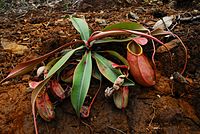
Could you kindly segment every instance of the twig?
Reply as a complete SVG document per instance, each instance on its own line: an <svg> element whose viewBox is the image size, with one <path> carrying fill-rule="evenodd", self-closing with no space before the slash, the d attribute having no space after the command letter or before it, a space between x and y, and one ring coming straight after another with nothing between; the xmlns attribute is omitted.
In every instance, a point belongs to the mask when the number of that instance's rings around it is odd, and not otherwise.
<svg viewBox="0 0 200 134"><path fill-rule="evenodd" d="M191 17L179 18L178 21L186 22L189 21L194 21L200 19L200 15L196 16L192 17L194 16Z"/></svg>
<svg viewBox="0 0 200 134"><path fill-rule="evenodd" d="M168 32L172 32L170 30L167 26L164 20L163 19L162 17L161 19L164 25ZM175 37L173 34L171 35L174 37Z"/></svg>
<svg viewBox="0 0 200 134"><path fill-rule="evenodd" d="M111 126L107 126L107 127L117 131L123 133L121 134L126 134L126 133L119 129L115 128Z"/></svg>

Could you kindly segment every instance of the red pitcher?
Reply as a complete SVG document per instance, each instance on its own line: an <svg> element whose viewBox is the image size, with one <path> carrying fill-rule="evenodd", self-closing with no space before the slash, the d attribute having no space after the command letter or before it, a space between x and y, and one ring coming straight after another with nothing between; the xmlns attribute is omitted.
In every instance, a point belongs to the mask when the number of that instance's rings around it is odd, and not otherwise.
<svg viewBox="0 0 200 134"><path fill-rule="evenodd" d="M130 65L130 72L133 77L134 77L135 81L143 86L145 86L147 87L155 85L155 75L154 71L147 58L144 54L143 51L142 47L138 44L133 41L132 41L128 43L127 48L127 59Z"/></svg>

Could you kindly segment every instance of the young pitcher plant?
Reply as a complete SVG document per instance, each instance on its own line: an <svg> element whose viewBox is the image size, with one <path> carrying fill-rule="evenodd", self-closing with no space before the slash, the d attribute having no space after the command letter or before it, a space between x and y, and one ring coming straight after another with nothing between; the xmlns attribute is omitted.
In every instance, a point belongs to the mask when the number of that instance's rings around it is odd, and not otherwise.
<svg viewBox="0 0 200 134"><path fill-rule="evenodd" d="M174 34L158 29L151 32L140 24L133 22L124 22L108 26L101 31L95 31L92 33L84 19L70 16L70 20L75 28L80 34L82 40L77 40L66 44L40 57L20 64L15 67L6 78L1 81L1 83L8 79L21 75L30 71L37 65L56 53L60 53L61 56L55 58L46 65L38 70L38 77L42 72L44 76L42 80L35 82L30 82L29 84L31 88L33 88L31 99L33 118L34 116L34 124L36 133L37 133L36 112L35 106L37 107L37 111L43 119L49 121L55 117L55 114L53 110L53 105L46 91L50 88L52 93L60 100L65 99L69 94L70 96L72 105L78 117L80 117L80 113L86 108L88 115L91 105L87 108L83 106L89 89L92 77L101 80L101 76L103 76L108 80L113 83L113 87L108 87L105 91L105 95L109 96L113 95L114 102L117 107L121 109L126 107L128 103L128 98L129 86L134 86L135 84L129 77L129 71L136 82L144 86L152 86L156 83L155 72L155 68L154 58L155 50L154 41L164 46L164 43L155 37L157 36L170 34L174 35ZM154 51L152 55L152 61L154 66L152 67L148 59L143 51L143 46L148 44L148 41L152 41ZM119 46L127 51L127 57L122 54L118 51L114 51L109 43ZM184 72L187 61L186 57L184 68L180 73ZM63 88L61 83L65 83L67 88ZM181 42L185 49L187 56L187 50L181 40ZM123 46L127 43L127 49ZM70 45L72 49L68 49ZM176 36L179 40L181 39Z"/></svg>

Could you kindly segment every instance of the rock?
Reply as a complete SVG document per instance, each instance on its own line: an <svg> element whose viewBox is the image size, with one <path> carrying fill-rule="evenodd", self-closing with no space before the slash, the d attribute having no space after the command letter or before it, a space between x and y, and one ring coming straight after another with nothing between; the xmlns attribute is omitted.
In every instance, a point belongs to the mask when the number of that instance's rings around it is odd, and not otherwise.
<svg viewBox="0 0 200 134"><path fill-rule="evenodd" d="M2 47L6 50L10 50L12 53L22 55L24 54L25 50L28 50L27 46L17 44L16 42L12 42L6 39L2 38L1 39L1 43Z"/></svg>
<svg viewBox="0 0 200 134"><path fill-rule="evenodd" d="M138 15L134 13L132 11L128 13L128 18L134 19L137 20L139 19Z"/></svg>
<svg viewBox="0 0 200 134"><path fill-rule="evenodd" d="M106 20L104 19L95 18L95 22L103 26L107 25Z"/></svg>

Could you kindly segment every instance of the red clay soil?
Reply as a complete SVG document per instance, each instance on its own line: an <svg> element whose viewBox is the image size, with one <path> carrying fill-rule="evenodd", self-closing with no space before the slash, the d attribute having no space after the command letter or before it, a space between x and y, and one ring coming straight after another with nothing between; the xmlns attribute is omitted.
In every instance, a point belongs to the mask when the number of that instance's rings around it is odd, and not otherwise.
<svg viewBox="0 0 200 134"><path fill-rule="evenodd" d="M125 133L129 134L138 133L151 133L174 134L182 133L187 134L200 133L200 70L200 20L196 20L177 24L173 32L179 35L187 47L189 52L188 57L188 66L184 74L191 83L191 85L187 85L172 81L169 78L173 72L178 71L183 67L184 59L184 51L180 45L172 50L173 56L172 65L170 65L170 59L168 53L156 54L156 62L158 67L157 76L157 83L154 87L146 88L138 85L130 90L128 107L124 110L120 110L115 107L112 98L105 98L104 93L105 88L111 84L104 80L103 85L93 106L89 117L85 119L78 119L71 105L69 98L55 106L56 116L55 120L50 122L46 122L37 115L37 121L40 134L75 134L79 133L84 134L95 133L116 134ZM66 17L70 14L74 12L78 17L84 15L92 30L99 30L109 24L127 21L133 21L133 18L128 17L129 12L134 12L139 17L136 21L151 26L160 19L153 16L158 11L166 13L168 15L177 15L188 16L187 12L194 16L200 15L200 10L194 11L193 7L176 8L176 6L171 7L169 4L156 4L134 3L132 6L123 8L119 6L127 6L127 3L120 5L119 2L117 8L83 12L67 11L62 8L51 9L44 7L35 10L31 10L22 15L9 14L0 16L0 38L6 39L28 47L27 51L20 55L0 47L0 80L6 77L13 67L19 63L42 55L64 44L80 37ZM0 134L11 134L15 133L22 134L31 134L35 132L34 129L30 98L31 98L31 92L28 88L27 81L33 79L34 71L14 79L11 79L0 86ZM97 82L93 80L90 90L89 95L93 96L98 88ZM95 9L94 3L90 3L90 9ZM101 5L103 1L99 1Z"/></svg>

